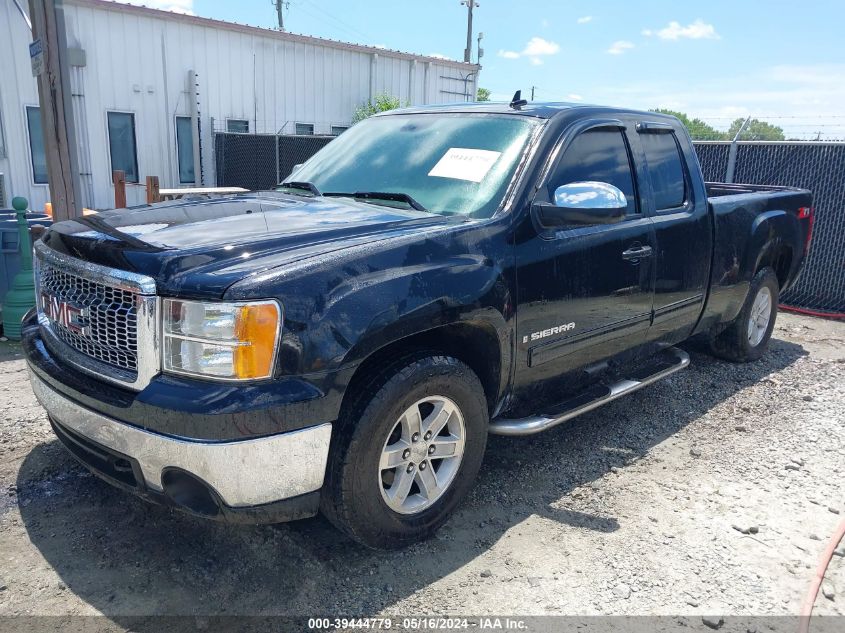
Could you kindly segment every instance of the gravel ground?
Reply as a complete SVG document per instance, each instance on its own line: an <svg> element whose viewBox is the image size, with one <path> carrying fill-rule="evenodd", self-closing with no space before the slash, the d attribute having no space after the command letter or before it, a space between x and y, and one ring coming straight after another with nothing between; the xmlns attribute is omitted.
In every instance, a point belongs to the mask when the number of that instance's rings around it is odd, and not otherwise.
<svg viewBox="0 0 845 633"><path fill-rule="evenodd" d="M319 518L281 526L232 527L201 521L155 507L115 490L78 466L53 437L44 414L33 398L18 347L4 342L0 353L0 614L106 614L119 629L124 616L156 614L513 614L796 615L822 552L845 512L845 324L781 314L769 354L756 364L735 365L715 360L693 347L690 369L542 435L524 439L492 438L479 480L470 498L433 540L398 553L363 550ZM816 613L845 615L845 542L833 559Z"/></svg>

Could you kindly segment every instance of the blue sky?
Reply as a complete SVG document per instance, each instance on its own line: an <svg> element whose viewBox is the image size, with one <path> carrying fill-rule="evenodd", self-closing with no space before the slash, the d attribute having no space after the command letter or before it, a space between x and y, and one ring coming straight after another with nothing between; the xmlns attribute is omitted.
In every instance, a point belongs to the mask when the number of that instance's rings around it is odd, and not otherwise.
<svg viewBox="0 0 845 633"><path fill-rule="evenodd" d="M508 99L518 87L526 94L536 85L536 100L573 100L641 108L667 107L684 111L724 128L737 116L751 115L769 118L795 135L809 135L821 130L832 136L845 137L845 47L840 36L845 18L845 2L813 0L702 0L695 2L660 0L622 1L478 0L473 30L484 32L481 85L490 89L495 99ZM368 0L364 2L334 0L291 0L284 14L288 31L412 52L462 59L466 38L466 9L456 0ZM146 5L188 11L202 16L266 27L275 26L275 10L270 0L145 0Z"/></svg>

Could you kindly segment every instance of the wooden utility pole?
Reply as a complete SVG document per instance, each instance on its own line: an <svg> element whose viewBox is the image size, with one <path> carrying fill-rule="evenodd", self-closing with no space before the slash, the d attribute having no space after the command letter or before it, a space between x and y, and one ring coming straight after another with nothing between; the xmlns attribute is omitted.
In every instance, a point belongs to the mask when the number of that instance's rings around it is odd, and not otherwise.
<svg viewBox="0 0 845 633"><path fill-rule="evenodd" d="M80 186L73 121L70 85L67 58L67 48L63 0L29 0L34 44L37 49L39 41L44 60L37 65L40 71L37 76L41 118L44 140L49 186L54 220L58 221L81 216Z"/></svg>

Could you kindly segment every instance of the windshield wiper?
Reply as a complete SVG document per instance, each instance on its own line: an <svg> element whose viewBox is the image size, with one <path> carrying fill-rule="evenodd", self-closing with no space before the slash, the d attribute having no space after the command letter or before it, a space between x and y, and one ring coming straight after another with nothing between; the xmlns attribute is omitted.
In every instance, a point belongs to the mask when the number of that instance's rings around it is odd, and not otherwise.
<svg viewBox="0 0 845 633"><path fill-rule="evenodd" d="M325 197L347 197L355 199L376 201L377 200L384 200L400 202L404 202L411 208L418 211L428 211L425 207L408 194L400 192L356 192L352 193L342 192L329 192L322 194Z"/></svg>
<svg viewBox="0 0 845 633"><path fill-rule="evenodd" d="M316 196L320 196L321 194L317 187L312 182L298 181L282 182L278 187L279 189L286 188L307 191Z"/></svg>

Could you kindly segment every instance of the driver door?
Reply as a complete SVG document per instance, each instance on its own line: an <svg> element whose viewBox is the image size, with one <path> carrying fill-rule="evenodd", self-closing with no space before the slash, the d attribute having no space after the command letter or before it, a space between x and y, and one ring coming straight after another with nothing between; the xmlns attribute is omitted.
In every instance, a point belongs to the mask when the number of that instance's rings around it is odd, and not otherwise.
<svg viewBox="0 0 845 633"><path fill-rule="evenodd" d="M590 181L611 184L623 192L628 203L624 220L609 224L580 224L544 230L533 217L533 231L519 231L525 240L516 249L518 299L517 322L518 370L515 377L515 393L531 394L534 400L551 390L542 387L552 381L601 362L615 358L631 359L645 342L651 319L654 285L653 259L655 239L651 221L642 215L629 143L622 122L606 123L588 128L565 140L559 158L538 191L535 202L554 201L556 188L570 183Z"/></svg>

